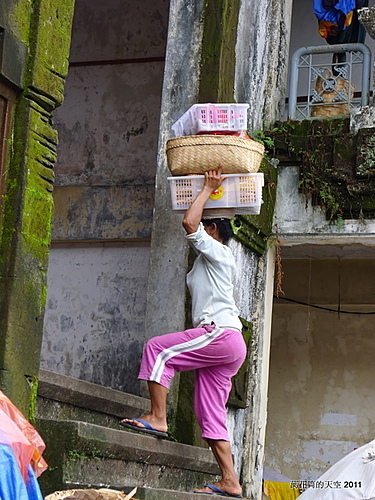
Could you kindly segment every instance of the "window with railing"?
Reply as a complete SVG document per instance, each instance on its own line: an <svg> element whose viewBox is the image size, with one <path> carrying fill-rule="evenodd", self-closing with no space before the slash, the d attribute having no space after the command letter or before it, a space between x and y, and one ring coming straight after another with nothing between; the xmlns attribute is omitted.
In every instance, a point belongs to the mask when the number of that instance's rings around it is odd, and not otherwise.
<svg viewBox="0 0 375 500"><path fill-rule="evenodd" d="M295 51L291 60L288 111L289 118L299 120L308 118L340 115L349 113L355 108L369 104L371 65L371 51L365 44L355 43L351 44L303 47Z"/></svg>

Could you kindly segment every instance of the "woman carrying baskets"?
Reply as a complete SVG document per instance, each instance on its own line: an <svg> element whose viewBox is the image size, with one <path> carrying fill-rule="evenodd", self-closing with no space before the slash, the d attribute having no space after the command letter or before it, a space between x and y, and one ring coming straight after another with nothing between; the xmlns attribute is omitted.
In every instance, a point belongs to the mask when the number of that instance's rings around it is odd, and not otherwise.
<svg viewBox="0 0 375 500"><path fill-rule="evenodd" d="M234 469L228 433L226 425L226 404L231 387L231 379L237 372L246 357L246 347L241 332L242 327L233 297L233 286L232 282L235 269L234 257L231 251L225 244L233 234L228 219L202 219L203 209L212 192L220 187L224 179L221 167L216 171L205 172L204 187L186 212L182 223L186 233L186 237L197 254L193 267L187 277L187 282L192 298L192 311L193 329L154 337L147 342L142 359L139 378L148 381L151 403L151 412L140 419L124 419L119 424L134 430L162 437L167 437L167 420L166 409L167 393L170 381L176 371L196 370L194 409L199 424L202 430L202 436L210 446L221 471L222 478L217 483L204 486L195 493L218 494L240 498L242 490Z"/></svg>

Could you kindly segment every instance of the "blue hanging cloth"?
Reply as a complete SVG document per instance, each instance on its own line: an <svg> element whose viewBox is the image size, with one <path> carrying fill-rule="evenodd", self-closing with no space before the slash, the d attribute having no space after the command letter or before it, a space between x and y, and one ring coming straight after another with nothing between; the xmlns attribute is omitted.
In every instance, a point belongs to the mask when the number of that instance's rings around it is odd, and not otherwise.
<svg viewBox="0 0 375 500"><path fill-rule="evenodd" d="M319 22L319 26L318 30L320 35L325 38L329 44L346 43L363 43L365 38L365 31L358 21L357 9L368 6L368 0L313 0L313 11ZM347 31L347 34L342 34Z"/></svg>
<svg viewBox="0 0 375 500"><path fill-rule="evenodd" d="M18 463L11 447L0 443L0 500L43 500L39 485L35 476L34 472L30 466L28 470L28 476L26 482L24 480Z"/></svg>
<svg viewBox="0 0 375 500"><path fill-rule="evenodd" d="M346 16L350 11L357 7L357 0L330 0L314 0L313 5L313 9L316 16L320 20L326 20L334 22L338 20L339 16L343 14Z"/></svg>

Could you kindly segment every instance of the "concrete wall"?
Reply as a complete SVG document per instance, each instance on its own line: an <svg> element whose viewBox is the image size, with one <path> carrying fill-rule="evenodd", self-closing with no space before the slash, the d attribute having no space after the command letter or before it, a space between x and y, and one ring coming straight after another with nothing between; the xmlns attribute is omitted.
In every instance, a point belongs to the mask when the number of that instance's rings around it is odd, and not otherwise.
<svg viewBox="0 0 375 500"><path fill-rule="evenodd" d="M180 224L181 217L171 213L165 151L166 140L172 136L171 124L197 100L199 91L200 42L202 38L204 2L171 2L170 9L169 39L166 67L164 61L169 4L161 0L142 7L113 0L109 2L78 0L75 12L69 74L64 105L54 117L60 136L56 176L53 242L65 245L59 248L60 261L53 258L54 246L51 251L51 263L58 268L49 270L49 296L47 304L59 303L58 310L51 311L47 305L43 350L42 367L46 364L67 375L77 374L66 360L72 357L71 339L75 334L74 330L56 333L56 314L69 317L69 307L60 300L59 282L54 276L64 272L75 277L81 250L76 244L122 242L149 242L153 225L150 268L145 249L142 271L132 267L127 270L128 278L143 292L145 285L145 273L149 268L145 330L134 331L132 335L140 354L145 338L183 327L185 317L185 275L187 263L187 247ZM277 117L286 76L286 65L280 65L280 57L274 46L285 54L289 38L290 0L269 9L266 1L256 8L251 0L241 2L236 52L236 99L252 102L251 124L260 126L263 121ZM98 342L94 348L100 352L103 365L109 360ZM92 338L97 338L101 327L94 320L92 328ZM72 296L87 292L77 288L72 279ZM262 63L262 69L257 76L261 86L255 88L253 78ZM79 376L91 380L91 374L81 367ZM95 259L95 272L101 273L100 257ZM160 97L163 73L165 73L162 103ZM265 101L266 108L253 109ZM161 107L159 144L157 137ZM114 307L117 299L114 290L112 301ZM130 382L128 390L137 390ZM114 372L119 373L120 367L114 366ZM175 314L169 314L171 303ZM156 154L159 158L156 174ZM118 343L123 344L119 333ZM279 30L269 28L279 26Z"/></svg>
<svg viewBox="0 0 375 500"><path fill-rule="evenodd" d="M75 11L69 69L64 106L54 116L59 135L59 142L54 194L55 208L48 282L48 292L41 366L65 374L130 392L139 393L136 377L144 341L144 316L155 179L161 92L163 78L169 2L165 0L150 1L139 4L128 1L77 0Z"/></svg>
<svg viewBox="0 0 375 500"><path fill-rule="evenodd" d="M241 2L238 39L236 50L237 57L236 76L236 94L239 102L250 102L249 115L249 129L253 131L268 126L281 117L285 106L285 101L289 51L292 8L292 0L276 0L264 1L249 0Z"/></svg>
<svg viewBox="0 0 375 500"><path fill-rule="evenodd" d="M373 316L362 313L375 312L374 295L375 248L372 257L367 259L340 258L320 259L318 249L312 259L284 259L283 264L284 273L283 288L286 297L300 301L307 305L294 304L281 300L275 300L273 318L269 396L269 421L267 430L266 453L267 465L293 479L316 479L331 465L355 448L361 446L372 439L375 431L375 417L371 408L375 393L373 382L375 372L371 357L375 346L373 331ZM308 303L346 312L339 313L310 308Z"/></svg>
<svg viewBox="0 0 375 500"><path fill-rule="evenodd" d="M259 2L252 0L241 1L236 49L236 65L235 94L238 102L246 102L250 104L248 129L252 131L265 128L282 117L286 92L289 48L292 8L292 0ZM267 418L267 399L269 355L274 259L274 249L270 248L263 256L247 256L243 248L237 252L239 262L244 262L252 268L254 281L249 282L245 272L239 281L239 295L248 293L252 297L243 310L245 317L254 323L254 328L250 358L251 369L248 393L248 407L243 416L241 410L230 416L234 423L234 443L241 442L244 451L238 455L242 461L241 476L245 494L257 499L261 494L264 452L264 441ZM244 428L244 433L238 428L235 424Z"/></svg>
<svg viewBox="0 0 375 500"><path fill-rule="evenodd" d="M375 262L375 226L373 220L344 220L343 224L327 221L324 210L312 206L298 190L298 167L284 167L279 171L275 225L275 230L280 241L283 271L282 288L285 294L275 298L273 311L268 413L265 459L266 465L292 479L316 479L335 462L357 447L373 439L375 421L371 408L374 392L372 381L374 376L371 354L374 347L372 314L375 310L373 277ZM312 308L310 304L331 310ZM300 302L289 302L283 298Z"/></svg>
<svg viewBox="0 0 375 500"><path fill-rule="evenodd" d="M185 0L171 1L170 14L170 23L163 93L155 206L146 314L146 333L150 337L161 331L171 331L185 322L185 306L184 297L187 254L180 226L180 219L170 212L168 187L166 183L167 170L164 151L166 141L171 135L170 126L186 109L196 102L199 90L199 45L202 34L201 18L203 11L203 3ZM278 117L280 100L284 99L284 91L286 79L286 64L280 64L280 55L287 51L289 38L290 2L270 2L241 1L236 50L235 97L238 102L250 102L250 128L261 127L265 121L271 121ZM253 384L249 390L249 404L252 410L246 410L246 416L241 415L241 411L230 412L230 419L235 443L246 443L247 454L244 461L240 451L235 459L238 469L243 464L241 475L246 494L259 495L261 488L261 475L266 407L264 396L267 388L268 366L267 348L269 339L269 312L267 308L269 285L272 280L272 252L260 259L247 255L245 249L238 249L238 260L252 269L239 280L239 296L246 298L241 304L241 312L245 318L255 322L254 349L252 354ZM250 274L256 276L252 290L246 278ZM249 295L256 297L255 303L250 303ZM234 450L241 449L239 444ZM157 288L161 293L155 294Z"/></svg>
<svg viewBox="0 0 375 500"><path fill-rule="evenodd" d="M143 264L148 261L149 249L148 245L141 246L138 242L135 246L120 244L118 246L102 244L97 246L79 246L74 249L55 247L51 253L49 273L48 277L50 286L47 304L47 315L48 337L45 336L41 362L42 366L49 370L59 373L69 373L70 376L128 392L139 392L137 376L142 346L141 338L137 338L137 332L142 332L144 328L144 316L148 267ZM66 272L73 268L74 272Z"/></svg>

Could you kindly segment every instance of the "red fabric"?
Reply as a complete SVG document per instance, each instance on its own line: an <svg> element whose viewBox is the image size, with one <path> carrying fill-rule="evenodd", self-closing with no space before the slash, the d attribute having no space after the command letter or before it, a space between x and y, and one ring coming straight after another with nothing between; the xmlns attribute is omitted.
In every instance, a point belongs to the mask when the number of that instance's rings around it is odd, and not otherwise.
<svg viewBox="0 0 375 500"><path fill-rule="evenodd" d="M46 445L36 430L6 396L0 390L0 443L8 445L11 447L18 463L24 480L26 480L28 466L31 465L37 478L49 467L42 457Z"/></svg>

